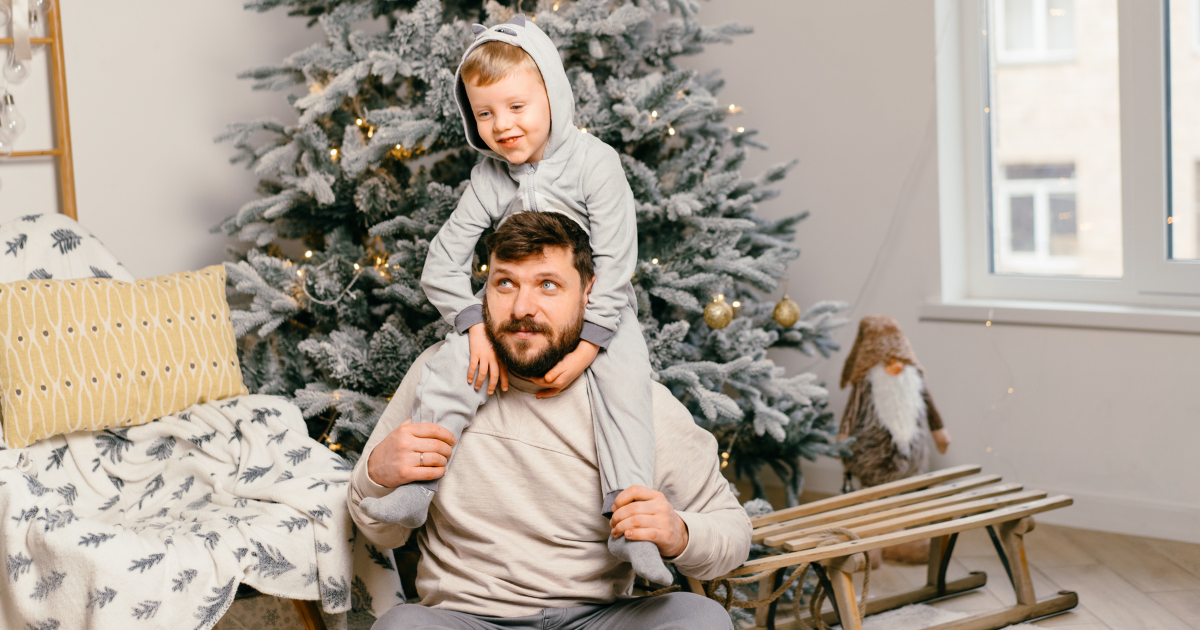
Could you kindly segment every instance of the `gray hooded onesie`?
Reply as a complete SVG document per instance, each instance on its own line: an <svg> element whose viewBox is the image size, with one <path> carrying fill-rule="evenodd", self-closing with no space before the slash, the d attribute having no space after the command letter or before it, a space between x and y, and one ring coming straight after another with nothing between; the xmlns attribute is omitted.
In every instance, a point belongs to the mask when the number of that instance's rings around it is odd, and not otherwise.
<svg viewBox="0 0 1200 630"><path fill-rule="evenodd" d="M521 15L489 29L476 25L477 36L464 54L463 60L479 45L496 40L523 48L538 65L548 94L552 125L541 162L514 164L490 149L480 136L460 72L456 73L456 96L469 144L487 158L473 168L468 186L453 214L431 242L421 281L428 298L454 327L441 350L424 365L412 422L435 422L459 436L487 397L486 387L475 391L465 379L469 362L468 328L483 321L482 303L471 289L472 262L477 241L487 228L501 224L510 214L529 211L558 212L578 223L588 234L593 252L596 278L585 313L581 337L603 348L585 374L591 405L606 518L611 516L612 502L620 491L634 484L653 488L655 455L648 352L636 317L634 292L630 280L636 268L637 254L635 202L617 151L573 124L574 96L555 44L542 30ZM409 506L401 517L382 503L407 492L406 502L427 503L438 486L437 481L409 483L379 502L364 500L361 507L377 520L417 527L426 517ZM610 547L618 557L632 561L636 572L661 584L671 579L651 543L610 539ZM637 561L645 554L625 547L653 547L654 561Z"/></svg>

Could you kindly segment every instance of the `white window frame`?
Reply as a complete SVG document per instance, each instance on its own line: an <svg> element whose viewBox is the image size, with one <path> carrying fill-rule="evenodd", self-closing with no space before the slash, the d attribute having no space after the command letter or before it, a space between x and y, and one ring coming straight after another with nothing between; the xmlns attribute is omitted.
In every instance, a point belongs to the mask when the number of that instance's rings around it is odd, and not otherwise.
<svg viewBox="0 0 1200 630"><path fill-rule="evenodd" d="M1020 269L1017 273L1042 273L1049 272L1064 275L1078 273L1081 260L1076 256L1054 256L1050 254L1051 224L1049 198L1051 194L1077 193L1076 180L1042 179L1024 179L1020 180L1005 180L995 183L998 188L994 222L995 240L999 247L999 257L1004 259L1008 266ZM1034 200L1034 252L1015 252L1011 250L1011 201L1012 196L1032 196Z"/></svg>
<svg viewBox="0 0 1200 630"><path fill-rule="evenodd" d="M993 174L988 135L994 132L987 95L989 77L985 53L988 1L935 0L937 43L937 85L942 304L1003 300L1048 303L1084 303L1188 310L1200 317L1200 261L1167 260L1167 139L1164 10L1161 0L1118 0L1120 68L1120 119L1123 274L1115 279L1004 275L991 274L990 191Z"/></svg>
<svg viewBox="0 0 1200 630"><path fill-rule="evenodd" d="M1025 50L1008 50L1003 44L1006 40L1006 25L1004 20L996 18L996 55L999 64L1026 64L1059 63L1073 61L1076 55L1075 47L1068 49L1049 49L1047 41L1048 37L1046 25L1047 0L1030 0L1032 4L1033 32L1034 48ZM1010 0L994 0L996 16L1004 15L1005 5Z"/></svg>
<svg viewBox="0 0 1200 630"><path fill-rule="evenodd" d="M1191 41L1192 49L1194 53L1200 54L1200 0L1191 0L1191 14L1193 18L1190 25Z"/></svg>

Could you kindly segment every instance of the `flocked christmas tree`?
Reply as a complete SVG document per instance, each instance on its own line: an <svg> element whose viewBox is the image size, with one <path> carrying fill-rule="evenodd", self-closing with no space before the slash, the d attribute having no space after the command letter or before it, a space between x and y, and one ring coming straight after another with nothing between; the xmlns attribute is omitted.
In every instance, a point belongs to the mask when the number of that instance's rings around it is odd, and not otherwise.
<svg viewBox="0 0 1200 630"><path fill-rule="evenodd" d="M233 125L222 138L237 145L237 157L261 176L261 196L221 224L223 231L253 246L228 265L232 294L244 297L234 319L247 386L254 392L292 396L303 409L312 434L354 458L415 358L449 331L418 285L429 242L453 210L479 155L467 147L453 94L454 73L472 33L472 21L490 25L510 19L517 7L448 0L252 0L247 7L263 11L280 6L323 27L327 41L295 53L278 66L249 71L258 89L288 90L299 119L287 124L266 120ZM698 424L715 434L724 459L762 495L759 472L769 466L787 483L789 504L795 504L801 488L800 459L835 453L833 416L825 410L826 392L811 374L790 375L766 357L769 348L787 347L828 356L842 304L821 302L795 318L772 316L787 264L800 254L790 243L802 213L774 222L755 215L756 205L778 193L765 187L785 176L789 163L747 180L739 173L757 133L732 121L739 108L717 98L722 80L677 67L675 59L751 31L735 24L713 27L698 23L696 0L544 0L519 7L559 45L576 96L576 122L620 151L638 206L640 264L633 280L655 374L690 409Z"/></svg>

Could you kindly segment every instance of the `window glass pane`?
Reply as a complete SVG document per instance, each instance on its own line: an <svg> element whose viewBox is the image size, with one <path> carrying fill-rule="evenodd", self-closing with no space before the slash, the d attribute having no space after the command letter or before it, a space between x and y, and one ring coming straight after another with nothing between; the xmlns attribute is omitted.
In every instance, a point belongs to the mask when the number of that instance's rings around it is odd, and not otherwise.
<svg viewBox="0 0 1200 630"><path fill-rule="evenodd" d="M1047 0L1046 30L1047 34L1047 48L1057 50L1068 50L1074 48L1074 13L1072 9L1073 0Z"/></svg>
<svg viewBox="0 0 1200 630"><path fill-rule="evenodd" d="M1196 39L1200 17L1200 2L1193 0L1169 0L1170 80L1170 99L1171 195L1169 223L1165 227L1170 245L1170 257L1177 260L1200 260L1200 48Z"/></svg>
<svg viewBox="0 0 1200 630"><path fill-rule="evenodd" d="M1004 28L1005 48L1010 51L1029 49L1034 47L1033 8L1033 0L1003 0L1004 8Z"/></svg>
<svg viewBox="0 0 1200 630"><path fill-rule="evenodd" d="M1001 274L1108 277L1122 276L1122 243L1117 0L992 0L993 29L1005 39L989 45L992 194L993 273ZM1012 42L1014 24L1022 19L1030 23L1033 52L1023 57L998 57L996 47Z"/></svg>
<svg viewBox="0 0 1200 630"><path fill-rule="evenodd" d="M1074 193L1057 193L1049 195L1050 233L1049 252L1050 256L1077 256L1077 231L1075 215L1076 200Z"/></svg>
<svg viewBox="0 0 1200 630"><path fill-rule="evenodd" d="M1011 249L1015 252L1035 252L1034 215L1034 196L1012 196L1010 200L1011 242Z"/></svg>

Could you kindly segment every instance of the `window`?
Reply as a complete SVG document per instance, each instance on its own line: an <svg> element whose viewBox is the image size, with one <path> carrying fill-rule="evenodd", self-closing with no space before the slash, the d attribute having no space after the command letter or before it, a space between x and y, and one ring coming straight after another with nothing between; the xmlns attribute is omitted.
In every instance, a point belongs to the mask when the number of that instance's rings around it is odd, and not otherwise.
<svg viewBox="0 0 1200 630"><path fill-rule="evenodd" d="M980 0L979 4L937 0L938 139L943 300L992 299L1103 303L1200 310L1200 48L1200 0Z"/></svg>
<svg viewBox="0 0 1200 630"><path fill-rule="evenodd" d="M1200 51L1196 39L1200 34L1200 0L1172 0L1167 16L1169 23L1169 107L1171 182L1168 222L1169 257L1174 260L1200 260L1200 154Z"/></svg>
<svg viewBox="0 0 1200 630"><path fill-rule="evenodd" d="M993 272L999 274L1102 277L1121 277L1120 104L1116 2L1080 0L1078 13L1070 0L995 0L990 17L999 36L992 42L988 109L992 128L990 147L993 169ZM1073 51L1076 23L1089 45L1064 62L1055 64L1005 64L1000 61L1013 54L1015 23L1031 34L1015 38L1030 53L1045 58L1048 51Z"/></svg>
<svg viewBox="0 0 1200 630"><path fill-rule="evenodd" d="M1051 273L1065 275L1079 275L1080 267L1076 213L1076 194L1075 169L1073 164L1019 164L1002 167L1003 179L997 185L997 211L994 225L997 247L996 273Z"/></svg>
<svg viewBox="0 0 1200 630"><path fill-rule="evenodd" d="M1000 63L1042 63L1069 60L1073 58L1075 50L1075 33L1073 0L995 0L995 24L998 42L997 55Z"/></svg>

